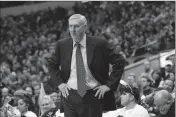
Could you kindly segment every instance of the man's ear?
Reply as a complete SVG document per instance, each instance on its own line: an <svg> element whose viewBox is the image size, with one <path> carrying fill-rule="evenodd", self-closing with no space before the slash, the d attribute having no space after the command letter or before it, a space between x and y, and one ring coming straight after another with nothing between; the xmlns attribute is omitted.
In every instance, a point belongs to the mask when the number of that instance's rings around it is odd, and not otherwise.
<svg viewBox="0 0 176 117"><path fill-rule="evenodd" d="M84 25L85 29L85 33L86 32L88 28L87 25Z"/></svg>
<svg viewBox="0 0 176 117"><path fill-rule="evenodd" d="M130 94L130 100L134 100L134 95Z"/></svg>
<svg viewBox="0 0 176 117"><path fill-rule="evenodd" d="M172 101L166 101L166 103L167 105L171 105L172 103Z"/></svg>
<svg viewBox="0 0 176 117"><path fill-rule="evenodd" d="M27 108L29 108L29 104L26 104Z"/></svg>
<svg viewBox="0 0 176 117"><path fill-rule="evenodd" d="M84 26L87 31L87 25L84 25Z"/></svg>

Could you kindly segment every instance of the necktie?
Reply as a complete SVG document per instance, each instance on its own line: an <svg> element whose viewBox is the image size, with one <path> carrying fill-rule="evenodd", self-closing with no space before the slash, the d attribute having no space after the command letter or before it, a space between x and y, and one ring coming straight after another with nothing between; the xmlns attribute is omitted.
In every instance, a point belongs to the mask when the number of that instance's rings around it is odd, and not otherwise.
<svg viewBox="0 0 176 117"><path fill-rule="evenodd" d="M86 93L87 88L86 83L86 79L85 81L86 74L84 65L82 56L81 51L81 45L78 43L76 43L77 48L76 51L76 63L77 77L78 92L78 93L82 98Z"/></svg>

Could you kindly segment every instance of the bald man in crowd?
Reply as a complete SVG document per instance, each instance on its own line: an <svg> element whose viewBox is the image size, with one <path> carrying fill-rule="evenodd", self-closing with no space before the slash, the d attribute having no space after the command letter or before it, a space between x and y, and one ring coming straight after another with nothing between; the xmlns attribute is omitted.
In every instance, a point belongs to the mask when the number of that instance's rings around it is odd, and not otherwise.
<svg viewBox="0 0 176 117"><path fill-rule="evenodd" d="M79 14L75 14L70 17L68 21L69 25L69 29L71 37L59 40L56 46L55 52L49 60L48 59L49 70L51 77L50 83L53 88L59 88L62 94L62 99L64 110L64 117L102 117L102 111L116 110L115 102L115 98L113 92L117 87L118 85L124 70L125 62L124 58L121 55L114 52L109 45L107 40L97 37L93 37L86 35L87 23L85 16ZM112 71L109 76L109 64L113 65L112 66Z"/></svg>
<svg viewBox="0 0 176 117"><path fill-rule="evenodd" d="M154 96L154 105L155 109L157 112L157 117L175 117L175 101L172 96L168 91L164 90L160 90L159 92L158 90Z"/></svg>
<svg viewBox="0 0 176 117"><path fill-rule="evenodd" d="M0 105L2 105L4 101L5 97L9 95L9 89L6 87L5 87L1 89L1 94L2 96L0 102L2 103Z"/></svg>

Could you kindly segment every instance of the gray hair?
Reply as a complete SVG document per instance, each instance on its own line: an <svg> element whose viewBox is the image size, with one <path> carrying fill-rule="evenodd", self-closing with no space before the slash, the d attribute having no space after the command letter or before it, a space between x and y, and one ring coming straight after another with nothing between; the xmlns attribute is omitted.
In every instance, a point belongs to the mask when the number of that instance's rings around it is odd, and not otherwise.
<svg viewBox="0 0 176 117"><path fill-rule="evenodd" d="M71 16L70 17L68 20L69 21L73 19L79 19L80 21L83 25L87 25L87 21L86 17L80 14L75 14Z"/></svg>

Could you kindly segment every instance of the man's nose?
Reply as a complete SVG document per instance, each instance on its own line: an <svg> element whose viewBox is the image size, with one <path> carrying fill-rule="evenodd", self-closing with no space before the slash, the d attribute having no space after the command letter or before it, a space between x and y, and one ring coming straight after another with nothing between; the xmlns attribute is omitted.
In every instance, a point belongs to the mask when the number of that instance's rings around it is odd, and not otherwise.
<svg viewBox="0 0 176 117"><path fill-rule="evenodd" d="M72 30L74 32L76 32L76 28L73 27Z"/></svg>

